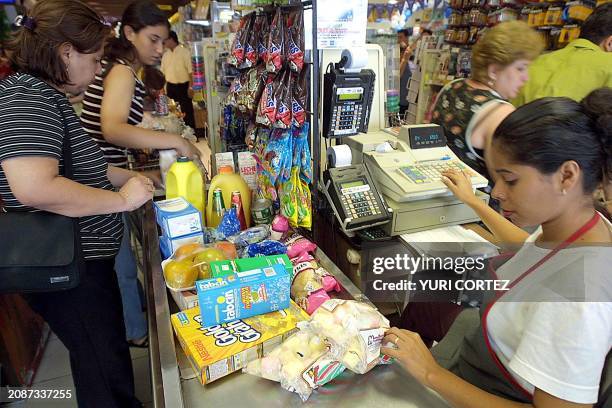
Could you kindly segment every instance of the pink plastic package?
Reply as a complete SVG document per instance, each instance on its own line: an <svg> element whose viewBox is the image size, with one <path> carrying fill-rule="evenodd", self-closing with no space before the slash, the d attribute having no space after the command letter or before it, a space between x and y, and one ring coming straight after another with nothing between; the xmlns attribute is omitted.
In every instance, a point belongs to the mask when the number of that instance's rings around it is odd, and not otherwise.
<svg viewBox="0 0 612 408"><path fill-rule="evenodd" d="M317 248L316 244L313 243L304 237L299 234L294 233L285 240L284 243L287 247L287 254L289 258L293 258L299 255L303 252L314 252Z"/></svg>

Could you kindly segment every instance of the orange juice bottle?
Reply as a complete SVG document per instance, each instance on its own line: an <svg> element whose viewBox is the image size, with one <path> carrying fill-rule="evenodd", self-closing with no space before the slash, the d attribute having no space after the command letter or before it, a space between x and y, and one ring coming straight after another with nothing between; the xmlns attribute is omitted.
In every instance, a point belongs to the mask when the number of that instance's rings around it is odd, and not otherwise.
<svg viewBox="0 0 612 408"><path fill-rule="evenodd" d="M246 223L246 227L250 226L251 218L250 208L251 200L251 192L247 184L239 174L234 173L231 166L221 166L217 175L212 179L208 193L208 200L206 208L207 227L217 227L220 222L220 212L214 210L214 202L215 204L214 194L215 190L221 190L222 197L222 201L226 209L231 208L232 196L232 192L239 191L241 197Z"/></svg>

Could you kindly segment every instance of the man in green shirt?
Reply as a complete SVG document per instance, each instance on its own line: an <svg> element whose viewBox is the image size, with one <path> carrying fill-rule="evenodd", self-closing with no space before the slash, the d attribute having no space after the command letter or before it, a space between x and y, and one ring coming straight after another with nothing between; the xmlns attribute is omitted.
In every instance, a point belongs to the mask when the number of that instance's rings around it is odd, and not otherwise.
<svg viewBox="0 0 612 408"><path fill-rule="evenodd" d="M564 48L541 56L532 63L529 69L529 79L522 89L518 97L511 102L517 107L539 98L564 96L579 101L593 90L602 87L612 87L612 3L607 3L596 8L583 24L579 38L571 42Z"/></svg>

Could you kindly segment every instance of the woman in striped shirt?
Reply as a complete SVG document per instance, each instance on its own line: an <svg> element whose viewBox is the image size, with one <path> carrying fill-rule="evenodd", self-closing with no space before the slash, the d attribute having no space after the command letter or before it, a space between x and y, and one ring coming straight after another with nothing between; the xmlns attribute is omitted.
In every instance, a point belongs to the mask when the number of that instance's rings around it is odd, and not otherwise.
<svg viewBox="0 0 612 408"><path fill-rule="evenodd" d="M176 149L180 155L191 157L198 155L197 148L179 135L136 127L143 119L143 100L146 88L136 73L142 68L146 69L160 63L163 50L163 42L168 36L169 24L166 16L152 1L140 0L130 4L124 12L117 39L112 37L106 47L103 62L104 72L96 77L85 93L81 118L83 126L101 147L107 160L111 165L126 168L128 162L127 155L128 149ZM121 289L127 338L132 346L147 347L147 324L142 310L135 258L130 245L129 231L125 222L124 238L115 265ZM155 176L156 182L160 183L158 171Z"/></svg>
<svg viewBox="0 0 612 408"><path fill-rule="evenodd" d="M114 258L120 245L122 230L121 213L135 209L152 198L153 184L151 180L136 173L108 165L100 149L84 130L67 99L66 93L78 94L84 91L99 70L103 43L108 31L100 15L78 0L44 0L34 6L29 16L23 17L20 27L10 45L12 62L18 68L17 73L0 82L0 200L4 205L4 211L32 211L41 210L78 218L85 270L80 271L80 283L76 288L59 292L37 293L24 296L32 308L44 318L70 352L70 358L79 406L96 407L135 407L140 405L134 394L134 382L129 351L125 338L119 289L113 269ZM62 145L70 144L73 173L72 180L61 176L63 170Z"/></svg>

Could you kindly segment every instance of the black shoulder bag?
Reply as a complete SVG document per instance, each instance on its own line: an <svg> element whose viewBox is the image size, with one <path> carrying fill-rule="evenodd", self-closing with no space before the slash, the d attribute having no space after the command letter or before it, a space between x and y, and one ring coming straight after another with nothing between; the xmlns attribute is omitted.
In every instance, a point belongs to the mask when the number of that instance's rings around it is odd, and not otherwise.
<svg viewBox="0 0 612 408"><path fill-rule="evenodd" d="M42 211L38 212L12 211L0 214L0 293L18 293L47 292L71 289L79 284L80 273L85 267L81 249L79 226L79 219ZM64 129L64 137L62 147L62 154L64 166L64 176L73 180L73 163L71 154L70 137L65 117L60 107Z"/></svg>

